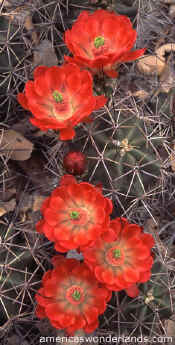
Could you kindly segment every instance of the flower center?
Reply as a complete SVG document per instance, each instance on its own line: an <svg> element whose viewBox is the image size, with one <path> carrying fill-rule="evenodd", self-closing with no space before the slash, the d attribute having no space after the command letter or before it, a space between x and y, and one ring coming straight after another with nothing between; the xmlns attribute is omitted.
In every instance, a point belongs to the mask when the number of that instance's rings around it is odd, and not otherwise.
<svg viewBox="0 0 175 345"><path fill-rule="evenodd" d="M79 301L81 297L81 295L80 291L76 290L72 293L72 298L76 300L77 301Z"/></svg>
<svg viewBox="0 0 175 345"><path fill-rule="evenodd" d="M103 36L97 36L94 40L94 45L97 49L98 48L104 45L105 40Z"/></svg>
<svg viewBox="0 0 175 345"><path fill-rule="evenodd" d="M56 102L57 103L61 103L63 99L62 94L61 96L61 92L60 94L56 89L52 94L53 97Z"/></svg>
<svg viewBox="0 0 175 345"><path fill-rule="evenodd" d="M71 304L80 304L84 298L83 289L80 287L75 285L73 286L72 286L67 290L66 297Z"/></svg>
<svg viewBox="0 0 175 345"><path fill-rule="evenodd" d="M114 258L116 259L120 258L121 254L121 253L120 249L114 249L113 254Z"/></svg>
<svg viewBox="0 0 175 345"><path fill-rule="evenodd" d="M121 266L124 262L124 255L123 251L120 251L122 250L116 247L114 248L115 247L111 248L110 248L107 253L106 256L108 263L114 266Z"/></svg>
<svg viewBox="0 0 175 345"><path fill-rule="evenodd" d="M75 211L72 211L70 214L71 219L79 219L79 212Z"/></svg>

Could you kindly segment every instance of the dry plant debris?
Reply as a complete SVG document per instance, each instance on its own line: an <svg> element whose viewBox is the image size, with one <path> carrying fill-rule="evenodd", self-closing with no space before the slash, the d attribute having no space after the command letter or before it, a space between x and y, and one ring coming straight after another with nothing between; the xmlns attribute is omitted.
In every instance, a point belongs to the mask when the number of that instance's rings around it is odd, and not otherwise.
<svg viewBox="0 0 175 345"><path fill-rule="evenodd" d="M169 14L171 18L172 16L172 19L175 15L175 4L171 4L173 5L170 5L169 10Z"/></svg>
<svg viewBox="0 0 175 345"><path fill-rule="evenodd" d="M22 200L22 201L19 207L20 212L22 212L24 214L28 212L28 211L32 211L35 212L40 210L42 204L46 197L38 192L34 192L30 194L28 194L26 193Z"/></svg>
<svg viewBox="0 0 175 345"><path fill-rule="evenodd" d="M0 0L0 4L3 4L4 7L10 7L11 5L9 1L5 0Z"/></svg>
<svg viewBox="0 0 175 345"><path fill-rule="evenodd" d="M171 163L171 167L174 172L175 172L175 143L173 143L171 156L170 157Z"/></svg>
<svg viewBox="0 0 175 345"><path fill-rule="evenodd" d="M144 74L148 75L156 73L156 74L161 75L165 67L165 59L155 55L147 55L149 56L145 56L137 62L137 66L140 72L144 73Z"/></svg>
<svg viewBox="0 0 175 345"><path fill-rule="evenodd" d="M131 93L131 95L137 97L142 100L144 101L145 100L149 97L149 93L147 91L143 90L137 90L139 91L135 91L134 93Z"/></svg>
<svg viewBox="0 0 175 345"><path fill-rule="evenodd" d="M175 43L167 43L169 44L165 44L156 49L155 52L156 55L149 55L142 58L137 62L137 66L140 72L147 74L147 75L155 73L159 75L160 76L163 74L166 74L167 72L165 73L165 68L167 65L166 59L165 58L165 54L175 52Z"/></svg>
<svg viewBox="0 0 175 345"><path fill-rule="evenodd" d="M0 217L9 212L14 210L16 206L16 200L14 199L12 199L9 201L1 203L0 201Z"/></svg>
<svg viewBox="0 0 175 345"><path fill-rule="evenodd" d="M170 53L175 51L175 43L168 43L166 44L165 44L161 46L155 50L156 55L161 59L161 58L163 59L165 55L165 53Z"/></svg>
<svg viewBox="0 0 175 345"><path fill-rule="evenodd" d="M175 0L163 0L165 4L174 4L175 2Z"/></svg>
<svg viewBox="0 0 175 345"><path fill-rule="evenodd" d="M58 65L58 60L51 42L48 40L46 39L44 40L38 44L34 51L33 56L33 68L34 68L40 65L44 65L49 67Z"/></svg>
<svg viewBox="0 0 175 345"><path fill-rule="evenodd" d="M175 315L172 315L172 318L165 321L165 326L166 332L168 337L172 337L175 338Z"/></svg>
<svg viewBox="0 0 175 345"><path fill-rule="evenodd" d="M33 143L27 139L21 134L20 133L13 130L4 130L1 135L0 150L0 155L4 155L13 160L21 161L29 159L31 155L33 148Z"/></svg>
<svg viewBox="0 0 175 345"><path fill-rule="evenodd" d="M160 92L169 93L172 88L173 88L175 81L175 72L174 68L173 68L169 65L167 65L163 72L163 73L160 77L160 88L159 90Z"/></svg>
<svg viewBox="0 0 175 345"><path fill-rule="evenodd" d="M158 48L155 49L155 55L149 55L144 57L137 62L137 66L138 70L146 75L151 75L155 74L159 76L160 83L160 87L157 92L169 93L172 88L173 88L175 80L175 74L174 65L172 65L170 61L171 57L171 55L170 55L168 59L165 58L165 54L171 54L175 52L175 43L166 43L168 44L164 44Z"/></svg>

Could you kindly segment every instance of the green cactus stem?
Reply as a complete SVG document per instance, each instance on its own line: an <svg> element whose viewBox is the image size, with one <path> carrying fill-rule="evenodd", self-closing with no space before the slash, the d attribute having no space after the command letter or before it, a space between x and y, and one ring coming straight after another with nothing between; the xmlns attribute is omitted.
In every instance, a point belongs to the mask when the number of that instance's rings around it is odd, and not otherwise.
<svg viewBox="0 0 175 345"><path fill-rule="evenodd" d="M162 143L162 138L153 138L149 133L145 131L144 122L134 117L128 119L120 117L120 121L115 131L111 134L106 135L105 132L93 135L94 145L90 144L88 152L84 151L89 159L89 168L90 174L92 174L94 179L101 180L102 176L102 169L105 174L104 164L110 173L110 177L103 176L105 183L105 187L109 188L109 179L116 191L123 193L127 196L142 196L150 185L154 184L161 180L161 160L155 148ZM99 163L97 167L97 162Z"/></svg>

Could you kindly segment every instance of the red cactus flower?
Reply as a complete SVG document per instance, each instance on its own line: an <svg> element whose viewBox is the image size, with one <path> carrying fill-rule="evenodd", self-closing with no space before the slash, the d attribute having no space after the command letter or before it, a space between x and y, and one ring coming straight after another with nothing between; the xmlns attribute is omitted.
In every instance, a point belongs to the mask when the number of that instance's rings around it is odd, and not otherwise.
<svg viewBox="0 0 175 345"><path fill-rule="evenodd" d="M89 249L88 247L83 249L83 253L85 261L100 282L104 283L111 290L120 291L118 290L127 289L129 296L135 296L138 294L138 290L135 284L138 283L147 281L150 277L150 270L153 263L153 259L151 255L151 249L154 245L154 241L151 235L143 233L142 228L135 224L131 224L124 218L117 218L111 221L110 227L106 233L102 234L102 237L97 239L97 240Z"/></svg>
<svg viewBox="0 0 175 345"><path fill-rule="evenodd" d="M82 11L77 20L73 25L72 29L65 31L65 42L69 49L73 55L73 58L65 56L65 61L72 61L83 67L89 68L93 73L97 73L103 70L105 74L111 77L116 77L118 73L114 70L118 64L125 62L132 61L144 55L145 49L142 49L131 51L136 41L137 32L133 29L129 18L122 15L118 15L114 12L109 12L105 10L98 10L93 13Z"/></svg>
<svg viewBox="0 0 175 345"><path fill-rule="evenodd" d="M72 174L75 175L80 175L84 173L86 166L86 158L84 154L80 152L72 151L65 156L63 161L63 165L67 172Z"/></svg>
<svg viewBox="0 0 175 345"><path fill-rule="evenodd" d="M67 140L72 139L75 135L74 126L81 122L89 120L89 115L95 110L105 105L107 99L103 96L93 96L92 77L88 71L81 71L79 67L74 64L67 64L60 67L56 66L51 67L41 66L36 68L34 72L34 81L28 81L26 84L24 93L19 93L17 97L18 100L21 105L32 113L34 117L30 119L31 123L44 131L51 129L60 130L60 140Z"/></svg>
<svg viewBox="0 0 175 345"><path fill-rule="evenodd" d="M61 181L61 185L54 190L50 196L44 202L42 206L43 219L37 223L36 227L37 231L44 234L50 240L55 242L55 249L60 252L65 252L71 249L75 249L91 243L97 239L106 229L109 226L110 220L109 216L112 211L112 203L110 199L104 197L99 189L88 183L83 182L77 183L76 179L71 179L69 174L67 179L65 175Z"/></svg>
<svg viewBox="0 0 175 345"><path fill-rule="evenodd" d="M74 334L75 330L82 329L88 333L94 331L98 326L98 316L105 311L107 302L111 297L111 292L96 280L93 274L85 264L73 259L68 259L57 257L53 257L54 269L46 272L43 277L42 281L42 285L35 297L37 301L36 315L40 318L48 317L54 328L63 329L69 334Z"/></svg>

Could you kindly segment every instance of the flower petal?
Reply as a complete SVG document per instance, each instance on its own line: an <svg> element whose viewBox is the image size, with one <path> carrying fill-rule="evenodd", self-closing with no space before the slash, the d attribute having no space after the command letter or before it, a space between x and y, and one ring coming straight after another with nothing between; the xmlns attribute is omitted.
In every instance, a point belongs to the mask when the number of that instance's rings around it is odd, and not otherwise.
<svg viewBox="0 0 175 345"><path fill-rule="evenodd" d="M47 305L47 306L45 310L48 317L54 320L58 321L61 327L64 328L68 326L69 326L75 322L75 316L74 316L71 314L64 313L64 312L60 310L57 303L53 303L55 304L51 304Z"/></svg>
<svg viewBox="0 0 175 345"><path fill-rule="evenodd" d="M68 185L73 183L76 184L77 184L77 181L75 177L71 175L67 175L69 174L62 176L60 180L60 186Z"/></svg>
<svg viewBox="0 0 175 345"><path fill-rule="evenodd" d="M29 110L29 107L26 95L24 94L26 93L20 93L17 95L17 99L18 101L24 109Z"/></svg>
<svg viewBox="0 0 175 345"><path fill-rule="evenodd" d="M47 317L47 316L45 312L45 308L40 305L37 305L35 311L36 316L41 319Z"/></svg>
<svg viewBox="0 0 175 345"><path fill-rule="evenodd" d="M93 308L88 308L85 312L84 310L84 315L88 324L90 324L94 322L98 319L98 310L96 308L92 307Z"/></svg>
<svg viewBox="0 0 175 345"><path fill-rule="evenodd" d="M60 132L60 140L70 140L74 138L75 134L75 130L73 128L69 127L70 128L61 129Z"/></svg>
<svg viewBox="0 0 175 345"><path fill-rule="evenodd" d="M137 269L133 269L129 268L125 270L124 275L124 279L128 282L137 282L139 278L139 271L138 273Z"/></svg>
<svg viewBox="0 0 175 345"><path fill-rule="evenodd" d="M93 109L97 110L105 105L108 99L104 96L102 95L100 96L96 96L95 99L95 108Z"/></svg>
<svg viewBox="0 0 175 345"><path fill-rule="evenodd" d="M146 49L144 47L143 49L135 50L137 51L128 52L124 54L120 57L118 58L117 62L119 63L132 61L137 59L142 56L143 56L144 53Z"/></svg>

